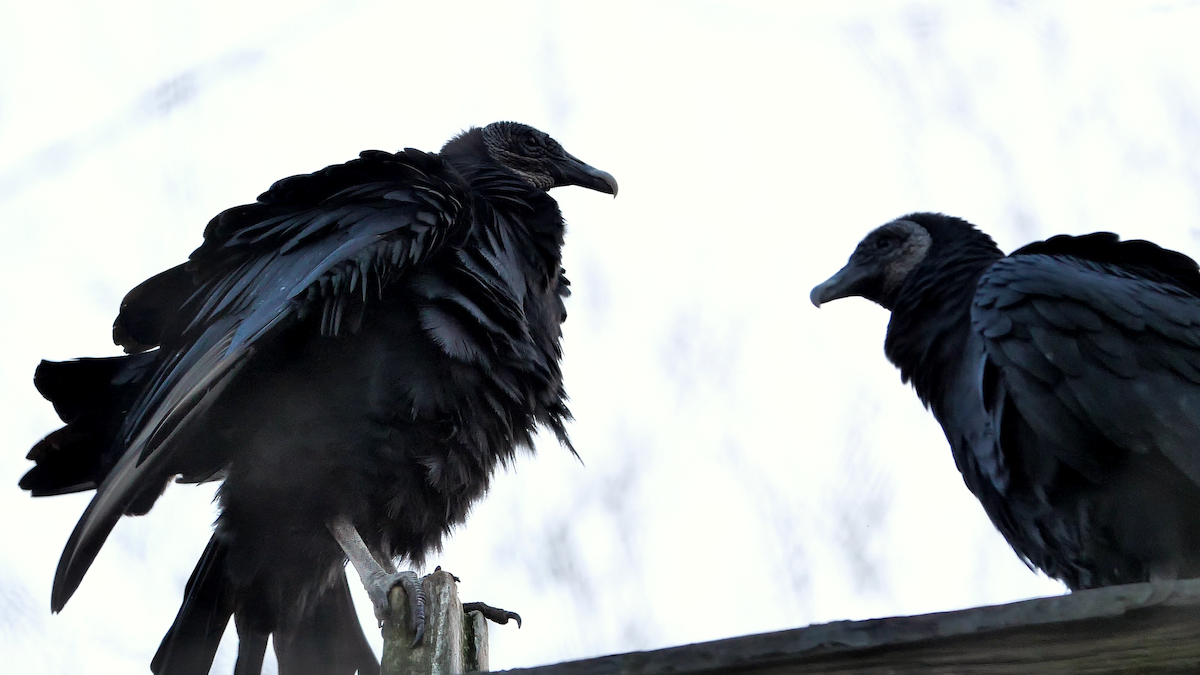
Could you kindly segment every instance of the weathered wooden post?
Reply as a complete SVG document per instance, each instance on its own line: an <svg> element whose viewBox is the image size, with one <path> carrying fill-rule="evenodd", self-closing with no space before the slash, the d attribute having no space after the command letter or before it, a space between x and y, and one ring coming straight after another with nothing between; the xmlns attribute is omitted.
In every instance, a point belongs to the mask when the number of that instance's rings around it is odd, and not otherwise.
<svg viewBox="0 0 1200 675"><path fill-rule="evenodd" d="M387 622L383 628L384 645L381 663L381 675L453 675L469 671L488 671L488 626L481 612L475 611L464 616L462 605L458 598L455 576L439 569L421 579L426 598L426 628L422 644L416 648L410 647L413 637L410 631L409 606L403 590L398 586L393 588L389 599L397 620Z"/></svg>

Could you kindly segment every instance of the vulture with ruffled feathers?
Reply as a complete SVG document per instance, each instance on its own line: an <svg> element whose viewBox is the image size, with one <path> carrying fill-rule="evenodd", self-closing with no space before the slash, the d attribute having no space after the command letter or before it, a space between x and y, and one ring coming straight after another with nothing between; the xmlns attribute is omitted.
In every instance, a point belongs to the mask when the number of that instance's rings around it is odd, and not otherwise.
<svg viewBox="0 0 1200 675"><path fill-rule="evenodd" d="M1143 240L1122 241L1111 233L1053 237L1004 255L988 236L961 219L918 212L883 225L864 238L842 270L810 292L814 305L849 296L863 296L891 311L884 351L942 426L964 481L1017 554L1029 565L1077 590L1153 579L1200 577L1200 272L1192 259Z"/></svg>
<svg viewBox="0 0 1200 675"><path fill-rule="evenodd" d="M237 674L258 673L271 634L283 674L378 672L378 666L353 610L344 569L347 558L359 572L381 619L388 614L387 591L402 583L415 606L421 601L412 572L395 572L395 558L419 564L484 493L496 465L509 461L540 425L567 442L560 342L568 285L560 265L565 223L547 189L571 184L616 195L614 177L573 157L548 135L522 124L501 122L465 131L434 154L408 149L398 153L369 151L352 161L279 181L255 203L230 209L213 218L188 262L149 279L126 295L114 326L114 338L128 356L40 364L34 382L67 424L34 446L21 487L39 496L95 489L96 493L66 545L55 577L51 609L62 610L121 515L146 513L170 481L222 481L215 531L187 586L182 606L151 665L155 674L206 673L230 617L239 631ZM420 641L421 618L412 628Z"/></svg>

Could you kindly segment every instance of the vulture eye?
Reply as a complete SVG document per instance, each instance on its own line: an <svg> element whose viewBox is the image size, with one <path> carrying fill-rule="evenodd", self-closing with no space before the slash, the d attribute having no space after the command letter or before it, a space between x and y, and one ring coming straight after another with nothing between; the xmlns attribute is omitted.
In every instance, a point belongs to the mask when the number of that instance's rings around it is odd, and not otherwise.
<svg viewBox="0 0 1200 675"><path fill-rule="evenodd" d="M538 145L537 138L531 135L527 135L522 138L522 145L527 149L535 149Z"/></svg>
<svg viewBox="0 0 1200 675"><path fill-rule="evenodd" d="M876 248L879 250L886 250L892 247L894 240L890 237L880 237L876 242Z"/></svg>

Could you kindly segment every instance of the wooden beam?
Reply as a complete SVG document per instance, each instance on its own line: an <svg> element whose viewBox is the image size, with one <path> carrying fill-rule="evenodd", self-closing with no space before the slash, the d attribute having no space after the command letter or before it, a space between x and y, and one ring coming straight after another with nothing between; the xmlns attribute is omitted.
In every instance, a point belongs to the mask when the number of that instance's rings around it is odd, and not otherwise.
<svg viewBox="0 0 1200 675"><path fill-rule="evenodd" d="M691 673L739 673L761 675L851 674L1008 675L1087 673L1200 673L1200 583L1199 579L1176 582L1155 582L1105 588L1002 605L915 616L839 622L652 651L629 653L505 672L514 675L685 675Z"/></svg>

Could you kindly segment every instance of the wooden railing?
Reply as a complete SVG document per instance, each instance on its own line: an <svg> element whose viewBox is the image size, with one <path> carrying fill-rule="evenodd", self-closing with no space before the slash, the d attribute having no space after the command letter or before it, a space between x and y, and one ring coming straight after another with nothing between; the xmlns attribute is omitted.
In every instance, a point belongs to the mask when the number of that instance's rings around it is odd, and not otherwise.
<svg viewBox="0 0 1200 675"><path fill-rule="evenodd" d="M1200 673L1200 583L1200 579L1175 582L1157 582L1118 586L1002 605L931 614L832 623L643 652L635 652L503 672L512 675L672 675L738 673L749 675L818 674L1033 675L1135 673ZM486 626L479 616L482 661L451 660L450 653L463 653L461 629L458 646L422 647L448 656L433 671L424 661L383 673L453 673L455 668L486 670ZM446 625L463 625L449 611ZM388 639L389 644L406 645L402 636ZM451 593L442 601L458 601ZM444 635L457 634L448 628Z"/></svg>

